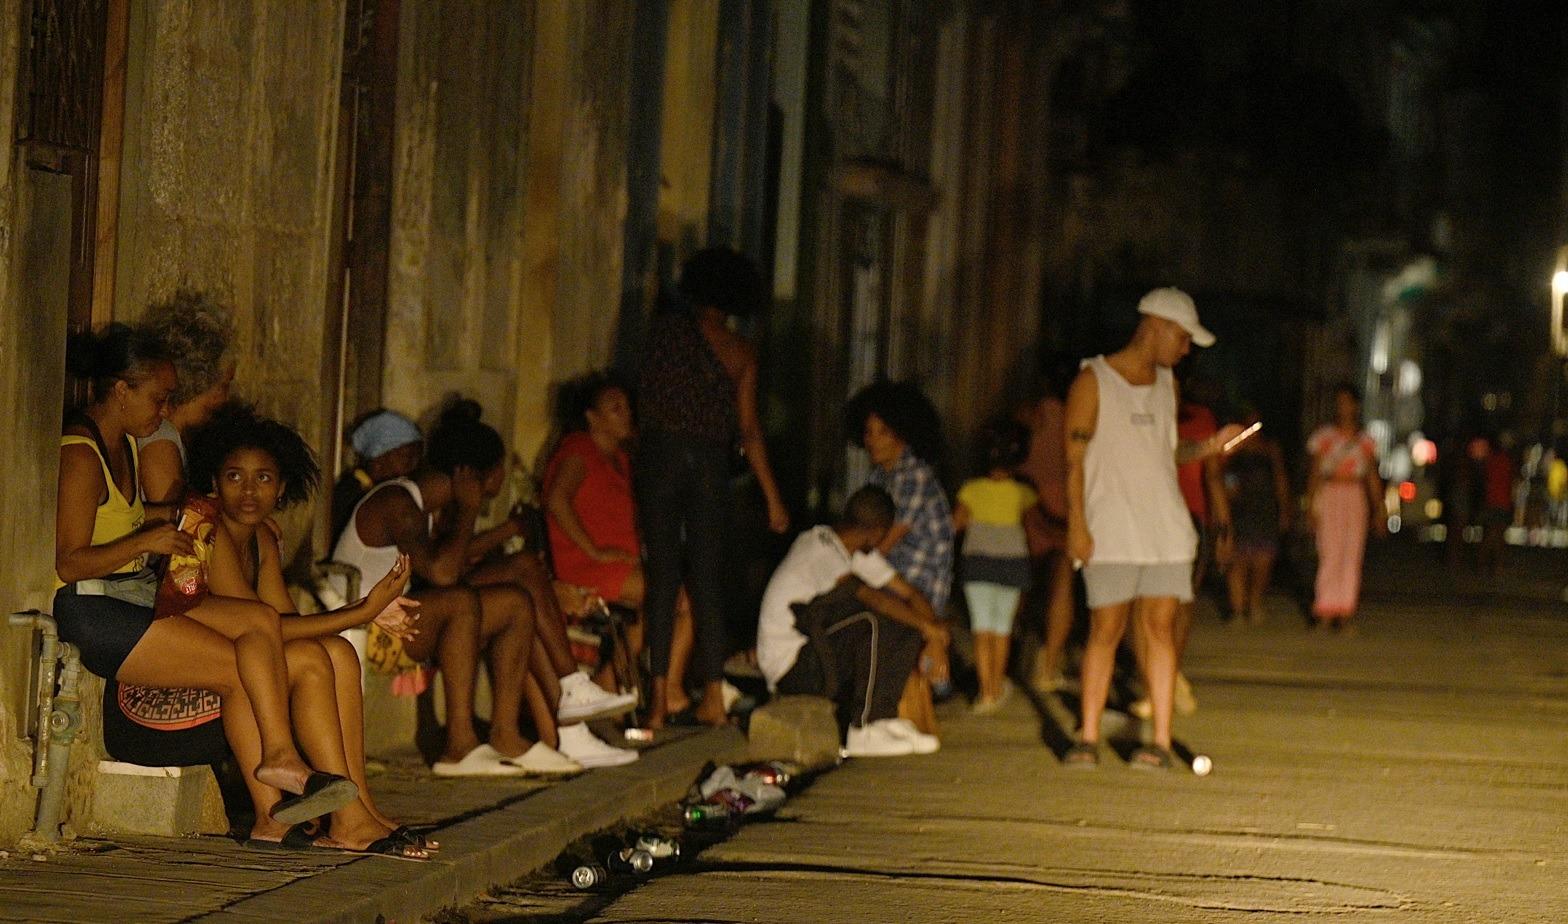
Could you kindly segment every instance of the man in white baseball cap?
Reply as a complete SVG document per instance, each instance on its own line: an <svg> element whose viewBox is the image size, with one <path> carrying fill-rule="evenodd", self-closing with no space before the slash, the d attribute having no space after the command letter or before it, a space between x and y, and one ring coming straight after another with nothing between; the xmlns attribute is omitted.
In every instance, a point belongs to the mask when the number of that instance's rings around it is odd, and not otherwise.
<svg viewBox="0 0 1568 924"><path fill-rule="evenodd" d="M1158 288L1139 301L1140 321L1129 343L1118 352L1088 359L1070 389L1065 412L1068 467L1068 555L1082 568L1092 622L1082 664L1082 722L1079 741L1063 757L1069 767L1094 767L1099 759L1100 721L1109 687L1116 650L1131 618L1137 620L1142 669L1153 712L1153 742L1134 751L1130 763L1140 769L1168 769L1171 765L1171 721L1176 670L1175 621L1179 603L1192 601L1192 570L1198 539L1178 486L1176 465L1218 453L1243 428L1232 424L1200 443L1177 441L1177 394L1172 369L1194 345L1211 346L1215 336L1200 324L1193 299L1176 288Z"/></svg>

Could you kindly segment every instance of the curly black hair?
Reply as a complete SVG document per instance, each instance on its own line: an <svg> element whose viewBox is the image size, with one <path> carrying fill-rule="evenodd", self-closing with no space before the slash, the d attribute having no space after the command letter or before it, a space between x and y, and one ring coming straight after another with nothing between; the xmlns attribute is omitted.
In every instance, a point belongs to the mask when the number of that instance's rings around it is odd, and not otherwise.
<svg viewBox="0 0 1568 924"><path fill-rule="evenodd" d="M757 313L765 304L768 297L765 280L754 262L739 252L725 247L712 247L697 252L683 264L677 290L691 307L715 307L729 315L742 317Z"/></svg>
<svg viewBox="0 0 1568 924"><path fill-rule="evenodd" d="M427 444L426 462L434 469L450 476L458 467L469 467L480 473L491 471L505 459L505 448L499 432L481 421L482 407L471 399L456 398L446 406L429 436Z"/></svg>
<svg viewBox="0 0 1568 924"><path fill-rule="evenodd" d="M66 365L68 374L89 383L93 402L105 401L116 380L123 380L134 387L151 376L159 364L172 361L162 344L142 329L115 322L96 332L88 330L71 334L67 340Z"/></svg>
<svg viewBox="0 0 1568 924"><path fill-rule="evenodd" d="M231 454L241 449L256 449L269 454L277 464L283 484L277 503L278 509L284 509L309 499L319 485L320 470L314 453L299 432L287 425L259 414L252 405L238 401L232 401L218 409L210 421L190 435L188 442L188 487L203 494L213 492L223 466Z"/></svg>
<svg viewBox="0 0 1568 924"><path fill-rule="evenodd" d="M979 435L980 460L987 471L999 468L1011 469L1022 463L1028 454L1029 434L1027 428L1011 420L997 420L987 425Z"/></svg>
<svg viewBox="0 0 1568 924"><path fill-rule="evenodd" d="M880 381L862 389L851 398L846 409L846 424L850 429L846 436L854 445L863 446L864 425L868 417L874 414L905 442L916 457L933 466L940 463L944 448L938 415L934 406L919 388L908 382Z"/></svg>
<svg viewBox="0 0 1568 924"><path fill-rule="evenodd" d="M601 398L608 392L618 389L631 398L632 390L627 381L614 370L591 372L561 385L558 395L557 414L560 425L565 432L587 431L588 427L587 413L596 407Z"/></svg>

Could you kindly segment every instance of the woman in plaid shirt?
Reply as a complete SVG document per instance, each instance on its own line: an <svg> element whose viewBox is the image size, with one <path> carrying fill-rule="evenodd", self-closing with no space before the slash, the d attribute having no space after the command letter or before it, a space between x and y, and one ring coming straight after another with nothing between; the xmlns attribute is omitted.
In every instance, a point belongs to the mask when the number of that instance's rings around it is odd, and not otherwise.
<svg viewBox="0 0 1568 924"><path fill-rule="evenodd" d="M952 582L955 541L951 507L932 465L940 456L941 444L938 416L930 401L913 385L901 382L881 382L862 389L850 402L848 418L856 442L867 450L874 468L869 482L887 490L895 502L898 519L879 549L902 577L926 597L939 619L944 615ZM927 651L922 660L928 678L939 687L947 682L946 652Z"/></svg>

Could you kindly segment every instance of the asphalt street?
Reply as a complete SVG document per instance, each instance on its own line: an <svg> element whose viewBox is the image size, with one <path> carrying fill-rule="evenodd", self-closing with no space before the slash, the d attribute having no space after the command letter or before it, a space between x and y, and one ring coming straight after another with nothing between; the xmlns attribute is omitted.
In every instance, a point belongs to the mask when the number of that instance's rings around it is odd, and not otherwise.
<svg viewBox="0 0 1568 924"><path fill-rule="evenodd" d="M1071 695L1013 699L997 717L970 717L960 702L945 707L944 749L936 756L849 761L791 800L773 821L749 825L677 873L652 879L611 900L571 906L569 896L533 915L493 906L475 919L659 922L1233 921L1554 922L1568 919L1568 608L1551 594L1563 552L1522 555L1497 585L1439 566L1423 547L1393 546L1375 550L1369 563L1368 598L1353 635L1309 634L1290 600L1275 596L1265 625L1233 629L1205 604L1185 663L1201 708L1177 723L1177 741L1214 761L1211 775L1135 771L1110 751L1096 771L1066 769L1055 756L1072 727ZM1134 721L1123 730L1123 752L1142 730Z"/></svg>

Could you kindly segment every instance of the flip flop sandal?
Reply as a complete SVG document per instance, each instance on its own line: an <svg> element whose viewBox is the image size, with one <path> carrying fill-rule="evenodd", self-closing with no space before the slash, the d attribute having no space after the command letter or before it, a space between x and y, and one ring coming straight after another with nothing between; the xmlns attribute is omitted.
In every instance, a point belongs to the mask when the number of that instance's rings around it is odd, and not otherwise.
<svg viewBox="0 0 1568 924"><path fill-rule="evenodd" d="M347 778L328 773L312 772L308 778L303 793L283 799L272 808L270 816L280 823L292 825L328 814L346 805L358 797L358 787Z"/></svg>
<svg viewBox="0 0 1568 924"><path fill-rule="evenodd" d="M1080 742L1070 747L1063 756L1062 761L1063 766L1073 769L1096 769L1099 764L1099 754L1097 745L1085 742Z"/></svg>
<svg viewBox="0 0 1568 924"><path fill-rule="evenodd" d="M1128 760L1128 764L1131 768L1144 771L1165 771L1170 769L1172 765L1172 756L1168 750L1154 746L1144 745L1133 751Z"/></svg>
<svg viewBox="0 0 1568 924"><path fill-rule="evenodd" d="M409 862L428 862L430 858L424 849L401 838L390 835L379 839L361 848L352 848L344 846L332 846L328 848L342 853L361 854ZM425 851L425 856L411 855L415 851Z"/></svg>
<svg viewBox="0 0 1568 924"><path fill-rule="evenodd" d="M388 837L402 840L415 847L430 852L434 852L440 850L440 842L428 839L424 834L415 831L406 825L399 825L390 832Z"/></svg>
<svg viewBox="0 0 1568 924"><path fill-rule="evenodd" d="M245 848L259 850L296 852L325 850L329 849L318 844L317 840L321 835L319 831L306 830L310 826L305 821L288 827L281 839L276 841L251 837L242 842Z"/></svg>

